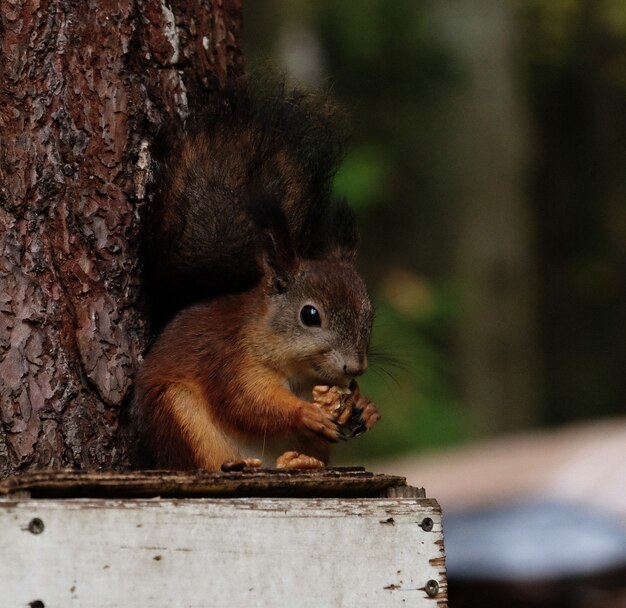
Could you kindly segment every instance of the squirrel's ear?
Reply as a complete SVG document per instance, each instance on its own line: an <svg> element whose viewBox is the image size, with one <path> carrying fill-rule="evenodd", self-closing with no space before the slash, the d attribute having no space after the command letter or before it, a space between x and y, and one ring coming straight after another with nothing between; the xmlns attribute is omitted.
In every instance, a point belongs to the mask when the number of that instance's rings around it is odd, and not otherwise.
<svg viewBox="0 0 626 608"><path fill-rule="evenodd" d="M345 199L341 199L335 203L331 212L326 230L327 236L327 255L342 261L346 261L352 263L356 263L357 257L359 239L356 218L353 210L347 203Z"/></svg>
<svg viewBox="0 0 626 608"><path fill-rule="evenodd" d="M258 195L252 199L253 201L250 211L253 219L259 231L261 255L260 264L268 289L270 293L283 293L287 288L289 283L295 272L296 258L286 218L277 200L273 197Z"/></svg>
<svg viewBox="0 0 626 608"><path fill-rule="evenodd" d="M264 247L262 251L260 263L267 291L271 294L280 294L286 292L293 277L295 272L295 257L291 248L285 249L284 244L277 240L275 235L269 231L264 234Z"/></svg>

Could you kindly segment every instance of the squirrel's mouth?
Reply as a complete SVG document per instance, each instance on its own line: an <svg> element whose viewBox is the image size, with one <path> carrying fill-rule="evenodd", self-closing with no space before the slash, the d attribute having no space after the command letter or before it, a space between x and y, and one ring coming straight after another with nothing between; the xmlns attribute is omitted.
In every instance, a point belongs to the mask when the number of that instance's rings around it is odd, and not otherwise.
<svg viewBox="0 0 626 608"><path fill-rule="evenodd" d="M314 366L316 374L315 379L315 384L322 385L332 386L349 391L349 386L354 379L352 376L346 375L343 371L334 373L328 371L318 367L319 366Z"/></svg>
<svg viewBox="0 0 626 608"><path fill-rule="evenodd" d="M316 377L313 382L313 385L320 385L334 387L340 390L340 392L347 391L345 392L350 392L349 386L354 379L343 376L339 378L333 377L323 376L325 377Z"/></svg>
<svg viewBox="0 0 626 608"><path fill-rule="evenodd" d="M349 390L349 387L354 378L345 374L342 370L336 369L328 369L316 362L310 362L307 366L291 376L287 380L291 390L297 394L301 392L305 386L308 392L315 385L331 386L336 387L342 390Z"/></svg>

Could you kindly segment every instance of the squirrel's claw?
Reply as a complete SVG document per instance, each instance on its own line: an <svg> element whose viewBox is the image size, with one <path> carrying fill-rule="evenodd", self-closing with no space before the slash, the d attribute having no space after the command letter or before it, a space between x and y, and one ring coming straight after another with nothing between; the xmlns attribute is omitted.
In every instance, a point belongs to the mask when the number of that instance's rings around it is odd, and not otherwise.
<svg viewBox="0 0 626 608"><path fill-rule="evenodd" d="M349 420L344 426L344 430L347 431L350 437L355 437L371 429L381 416L379 411L373 402L359 393L357 400L352 409L352 413Z"/></svg>
<svg viewBox="0 0 626 608"><path fill-rule="evenodd" d="M338 429L337 433L337 437L342 441L347 441L351 436L353 436L348 433L346 433L344 429Z"/></svg>
<svg viewBox="0 0 626 608"><path fill-rule="evenodd" d="M357 420L355 425L350 427L350 437L356 437L364 433L367 429L365 422L360 416Z"/></svg>
<svg viewBox="0 0 626 608"><path fill-rule="evenodd" d="M337 443L341 437L342 432L336 423L320 408L313 404L306 403L301 410L300 422L303 427L310 432L321 437L326 440L333 443Z"/></svg>
<svg viewBox="0 0 626 608"><path fill-rule="evenodd" d="M353 380L350 385L350 394L346 395L338 390L337 387L317 386L313 389L313 402L326 420L326 427L333 425L332 438L325 432L321 433L323 437L332 442L339 440L343 441L361 434L371 428L380 418L380 413L371 400L361 394L358 384Z"/></svg>

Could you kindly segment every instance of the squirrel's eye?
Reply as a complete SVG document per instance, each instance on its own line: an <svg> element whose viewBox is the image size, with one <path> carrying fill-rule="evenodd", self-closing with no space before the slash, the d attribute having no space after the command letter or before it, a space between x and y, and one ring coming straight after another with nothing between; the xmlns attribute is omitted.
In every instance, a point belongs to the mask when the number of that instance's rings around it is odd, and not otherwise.
<svg viewBox="0 0 626 608"><path fill-rule="evenodd" d="M321 319L319 311L314 307L310 305L305 305L301 310L300 314L300 318L302 322L305 326L312 327L317 327L321 326Z"/></svg>

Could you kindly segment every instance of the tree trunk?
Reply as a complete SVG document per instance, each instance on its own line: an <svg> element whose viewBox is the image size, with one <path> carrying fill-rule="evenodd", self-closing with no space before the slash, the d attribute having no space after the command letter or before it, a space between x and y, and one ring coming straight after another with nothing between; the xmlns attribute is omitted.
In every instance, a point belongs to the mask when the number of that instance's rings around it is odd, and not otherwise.
<svg viewBox="0 0 626 608"><path fill-rule="evenodd" d="M146 327L141 310L137 255L139 216L147 175L150 135L169 117L188 113L188 103L241 73L242 61L238 46L241 27L241 0L111 0L107 2L66 0L3 0L0 6L0 460L0 477L19 470L46 467L108 468L129 466L130 462L124 416L134 372L146 342Z"/></svg>
<svg viewBox="0 0 626 608"><path fill-rule="evenodd" d="M524 191L527 167L529 163L528 121L524 104L516 95L514 42L515 6L511 3L486 0L465 0L450 10L450 3L442 3L439 9L449 47L455 53L466 84L450 107L448 155L459 220L456 242L456 275L463 290L463 315L459 324L458 348L463 396L472 411L479 433L490 434L524 428L536 423L540 388L535 300L536 281L530 203Z"/></svg>

